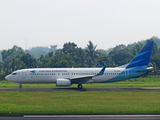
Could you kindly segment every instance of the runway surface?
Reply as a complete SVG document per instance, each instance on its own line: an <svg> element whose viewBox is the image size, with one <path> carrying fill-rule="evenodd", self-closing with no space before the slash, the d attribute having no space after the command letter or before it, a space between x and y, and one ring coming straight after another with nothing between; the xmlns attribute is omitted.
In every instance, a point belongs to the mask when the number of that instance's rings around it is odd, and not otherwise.
<svg viewBox="0 0 160 120"><path fill-rule="evenodd" d="M75 88L21 88L23 89L15 88L0 88L0 91L15 91L24 92L39 91L49 92L60 91L77 91L81 92L86 91L115 91L120 92L129 91L127 92L132 91L142 91L140 92L147 91L160 91L160 87L142 87L140 88L136 87L138 88L132 87L126 87L122 88L85 88L81 89Z"/></svg>
<svg viewBox="0 0 160 120"><path fill-rule="evenodd" d="M21 116L0 116L0 120L54 120L52 119L57 120L76 120L74 119L79 120L158 120L160 119L160 115L25 115Z"/></svg>

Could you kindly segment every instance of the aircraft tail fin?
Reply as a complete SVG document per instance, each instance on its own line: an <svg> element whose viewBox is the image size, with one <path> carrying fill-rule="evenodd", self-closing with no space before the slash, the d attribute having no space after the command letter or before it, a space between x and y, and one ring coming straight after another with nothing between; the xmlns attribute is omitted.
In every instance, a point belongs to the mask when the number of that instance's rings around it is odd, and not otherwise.
<svg viewBox="0 0 160 120"><path fill-rule="evenodd" d="M150 56L151 54L154 41L148 41L146 44L140 51L133 59L128 65L126 68L130 68L135 67L148 65L150 58Z"/></svg>

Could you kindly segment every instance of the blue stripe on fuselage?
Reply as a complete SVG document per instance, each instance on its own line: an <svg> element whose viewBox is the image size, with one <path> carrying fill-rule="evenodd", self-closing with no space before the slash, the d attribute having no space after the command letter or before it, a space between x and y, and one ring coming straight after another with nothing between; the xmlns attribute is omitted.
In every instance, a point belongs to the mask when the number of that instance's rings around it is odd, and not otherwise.
<svg viewBox="0 0 160 120"><path fill-rule="evenodd" d="M118 75L113 78L102 82L102 83L106 83L115 82L127 80L133 78L135 78L147 73L148 72L137 72L137 70L143 69L147 67L146 64L145 66L130 68L126 69ZM128 72L128 74L125 73Z"/></svg>

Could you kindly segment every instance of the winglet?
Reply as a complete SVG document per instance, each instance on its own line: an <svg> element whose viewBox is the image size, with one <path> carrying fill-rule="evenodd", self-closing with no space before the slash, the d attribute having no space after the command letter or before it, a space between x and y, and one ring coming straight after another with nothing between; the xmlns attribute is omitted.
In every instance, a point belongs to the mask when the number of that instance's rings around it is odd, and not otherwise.
<svg viewBox="0 0 160 120"><path fill-rule="evenodd" d="M96 75L95 76L103 75L106 68L106 66L104 66L100 72Z"/></svg>
<svg viewBox="0 0 160 120"><path fill-rule="evenodd" d="M101 64L100 64L96 67L99 68L100 68Z"/></svg>

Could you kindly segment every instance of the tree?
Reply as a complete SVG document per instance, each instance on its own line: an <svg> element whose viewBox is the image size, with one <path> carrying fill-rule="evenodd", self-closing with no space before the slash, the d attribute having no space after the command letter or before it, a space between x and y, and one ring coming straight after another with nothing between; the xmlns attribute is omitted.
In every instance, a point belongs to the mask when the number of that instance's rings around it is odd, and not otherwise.
<svg viewBox="0 0 160 120"><path fill-rule="evenodd" d="M86 54L87 58L86 58L88 66L91 67L96 66L98 61L99 55L100 53L96 51L96 49L97 45L94 46L92 42L90 40L88 45L87 43L87 47L85 51L86 51Z"/></svg>
<svg viewBox="0 0 160 120"><path fill-rule="evenodd" d="M4 67L7 68L9 64L12 60L12 58L14 58L18 59L22 56L21 55L25 54L23 49L22 48L15 45L14 45L12 49L4 50L1 52L2 56L2 59L4 63Z"/></svg>
<svg viewBox="0 0 160 120"><path fill-rule="evenodd" d="M53 57L53 51L50 52L46 55L45 56L43 55L42 54L38 60L39 61L38 65L39 63L39 67L46 68L51 66L49 66L51 62L51 57Z"/></svg>
<svg viewBox="0 0 160 120"><path fill-rule="evenodd" d="M27 50L26 53L32 54L30 55L37 59L42 55L46 55L49 51L50 53L50 49L47 47L43 47L37 46L39 47L35 47L31 48L28 52Z"/></svg>
<svg viewBox="0 0 160 120"><path fill-rule="evenodd" d="M20 59L24 64L25 62L26 67L29 68L37 68L38 67L37 64L37 60L34 58L28 53L27 54L23 54Z"/></svg>
<svg viewBox="0 0 160 120"><path fill-rule="evenodd" d="M9 64L9 68L8 66L9 70L10 73L14 71L19 69L23 69L27 67L26 66L20 59L12 58L12 60Z"/></svg>
<svg viewBox="0 0 160 120"><path fill-rule="evenodd" d="M74 57L76 53L75 50L77 46L75 43L68 42L70 43L66 43L63 45L63 49L62 50L64 54L68 54L72 56L73 57Z"/></svg>
<svg viewBox="0 0 160 120"><path fill-rule="evenodd" d="M91 57L91 59L95 59L93 58L96 57L96 49L97 45L94 46L92 42L90 40L88 45L87 43L87 50L86 48L87 55Z"/></svg>
<svg viewBox="0 0 160 120"><path fill-rule="evenodd" d="M135 55L140 51L143 46L144 45L140 42L139 42L137 43L136 43L134 47L133 46L132 51L133 55Z"/></svg>
<svg viewBox="0 0 160 120"><path fill-rule="evenodd" d="M57 52L51 59L51 64L50 62L49 66L55 68L60 68L58 67L62 68L73 67L74 65L74 61L73 61L71 56L67 54L65 54L61 52Z"/></svg>
<svg viewBox="0 0 160 120"><path fill-rule="evenodd" d="M118 66L126 64L130 62L131 60L131 58L132 60L134 56L132 54L128 48L124 48L126 49L117 49L113 50L109 53L109 57L110 56L112 61L114 61L115 65Z"/></svg>
<svg viewBox="0 0 160 120"><path fill-rule="evenodd" d="M76 47L75 52L76 53L73 59L74 63L75 63L73 67L87 67L86 62L86 57L87 57L84 50L81 48L77 48Z"/></svg>
<svg viewBox="0 0 160 120"><path fill-rule="evenodd" d="M122 49L126 48L126 46L122 44L118 45L117 46L113 48L113 50L116 49Z"/></svg>
<svg viewBox="0 0 160 120"><path fill-rule="evenodd" d="M110 55L107 55L103 54L98 62L103 66L107 65L105 66L110 67L114 66L113 65L113 60L112 62L111 57L108 56Z"/></svg>
<svg viewBox="0 0 160 120"><path fill-rule="evenodd" d="M5 74L3 65L5 64L2 62L0 62L0 80L4 79Z"/></svg>
<svg viewBox="0 0 160 120"><path fill-rule="evenodd" d="M151 57L150 61L153 65L154 68L156 66L157 69L160 69L160 54L155 54L155 55Z"/></svg>

